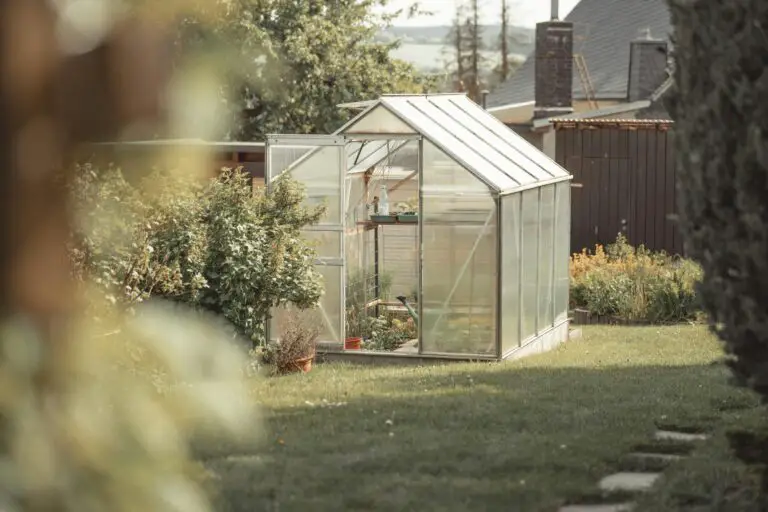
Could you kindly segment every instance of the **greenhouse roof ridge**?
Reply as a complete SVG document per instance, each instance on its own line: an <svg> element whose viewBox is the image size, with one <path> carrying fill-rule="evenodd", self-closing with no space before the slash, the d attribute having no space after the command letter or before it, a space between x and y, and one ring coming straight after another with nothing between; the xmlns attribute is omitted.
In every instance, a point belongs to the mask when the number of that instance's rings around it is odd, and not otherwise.
<svg viewBox="0 0 768 512"><path fill-rule="evenodd" d="M365 118L377 111L401 126L406 126L424 137L495 191L507 193L536 186L540 184L569 179L571 174L462 93L438 94L383 95L336 133L341 134L353 134L358 123L365 125Z"/></svg>

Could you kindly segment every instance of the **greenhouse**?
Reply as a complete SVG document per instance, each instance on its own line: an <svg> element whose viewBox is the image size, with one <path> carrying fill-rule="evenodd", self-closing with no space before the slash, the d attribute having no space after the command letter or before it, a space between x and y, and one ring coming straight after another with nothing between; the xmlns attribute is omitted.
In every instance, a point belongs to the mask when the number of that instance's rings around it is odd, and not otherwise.
<svg viewBox="0 0 768 512"><path fill-rule="evenodd" d="M318 349L326 354L398 356L416 358L501 359L547 350L568 338L568 265L570 234L570 174L463 94L389 96L354 105L363 111L333 135L310 136L278 135L268 137L266 153L266 187L289 175L306 187L308 205L325 205L323 220L305 230L305 236L317 245L316 267L323 276L325 291L320 307L323 329ZM279 339L286 310L276 310L270 323L270 338Z"/></svg>

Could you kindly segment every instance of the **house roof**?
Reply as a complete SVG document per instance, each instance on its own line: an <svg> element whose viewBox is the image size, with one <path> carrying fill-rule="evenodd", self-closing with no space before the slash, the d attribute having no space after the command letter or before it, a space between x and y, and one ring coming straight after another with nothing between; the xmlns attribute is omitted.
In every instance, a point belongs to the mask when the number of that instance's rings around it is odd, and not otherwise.
<svg viewBox="0 0 768 512"><path fill-rule="evenodd" d="M555 162L463 94L435 94L431 95L399 95L383 96L343 127L337 133L346 135L374 133L378 135L412 133L418 133L495 191L505 193L536 186L541 183L569 179L571 175ZM371 159L377 158L377 150L373 147ZM425 162L425 173L428 168L429 162Z"/></svg>
<svg viewBox="0 0 768 512"><path fill-rule="evenodd" d="M630 42L641 37L648 29L653 38L668 41L671 30L670 14L665 0L581 0L565 19L574 23L574 53L583 55L598 100L623 99L627 98ZM490 109L533 100L535 92L535 59L530 56L522 66L506 81L490 94L487 100ZM574 99L585 99L579 71L574 66L573 89Z"/></svg>

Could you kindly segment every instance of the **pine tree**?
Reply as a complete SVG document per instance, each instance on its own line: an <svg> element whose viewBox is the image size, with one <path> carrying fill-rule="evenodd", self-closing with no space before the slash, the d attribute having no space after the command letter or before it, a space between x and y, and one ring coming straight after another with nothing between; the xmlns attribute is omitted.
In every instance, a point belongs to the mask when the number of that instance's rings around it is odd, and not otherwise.
<svg viewBox="0 0 768 512"><path fill-rule="evenodd" d="M463 4L458 4L456 10L454 19L452 29L449 35L449 41L453 49L454 55L454 63L456 67L454 76L455 78L453 88L456 92L465 92L464 80L466 72L466 59L467 61L465 38L465 32L462 19L464 15L465 7Z"/></svg>
<svg viewBox="0 0 768 512"><path fill-rule="evenodd" d="M471 16L467 18L466 27L470 63L469 76L468 94L470 98L479 103L482 88L481 84L482 80L480 75L482 56L482 51L484 48L484 43L482 39L482 28L479 23L479 0L471 0L470 8L471 10Z"/></svg>
<svg viewBox="0 0 768 512"><path fill-rule="evenodd" d="M501 25L500 42L501 60L500 77L502 82L508 78L510 73L509 50L509 9L508 0L501 0Z"/></svg>

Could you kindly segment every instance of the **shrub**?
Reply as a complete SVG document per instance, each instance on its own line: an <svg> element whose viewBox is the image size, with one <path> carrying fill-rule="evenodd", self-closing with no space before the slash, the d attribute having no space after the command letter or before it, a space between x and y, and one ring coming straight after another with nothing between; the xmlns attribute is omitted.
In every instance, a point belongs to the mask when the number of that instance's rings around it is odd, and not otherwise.
<svg viewBox="0 0 768 512"><path fill-rule="evenodd" d="M583 252L572 257L570 266L571 280L571 306L588 309L593 314L616 317L632 321L647 321L655 323L687 321L697 318L699 308L694 289L701 278L701 271L697 264L689 260L671 257L663 253L651 253L643 247L633 248L620 234L615 243L604 248L598 245L593 253Z"/></svg>
<svg viewBox="0 0 768 512"><path fill-rule="evenodd" d="M247 175L240 170L224 170L219 178L193 186L172 173L154 172L141 187L133 187L125 181L119 170L111 168L101 171L84 165L80 170L72 192L82 226L73 235L70 253L75 275L81 278L91 276L99 287L104 300L129 306L152 297L160 297L192 305L224 316L244 335L256 343L263 343L265 323L272 307L290 303L302 308L312 307L319 301L322 291L320 277L313 265L315 251L301 236L301 228L317 221L324 212L319 208L309 209L302 206L304 194L300 185L289 179L280 179L269 196L262 191L253 192Z"/></svg>
<svg viewBox="0 0 768 512"><path fill-rule="evenodd" d="M280 324L281 337L275 342L270 344L264 354L263 360L265 364L273 364L276 371L281 372L291 367L297 360L313 356L316 350L316 342L322 330L322 324L315 311L297 311L293 310L282 318Z"/></svg>

